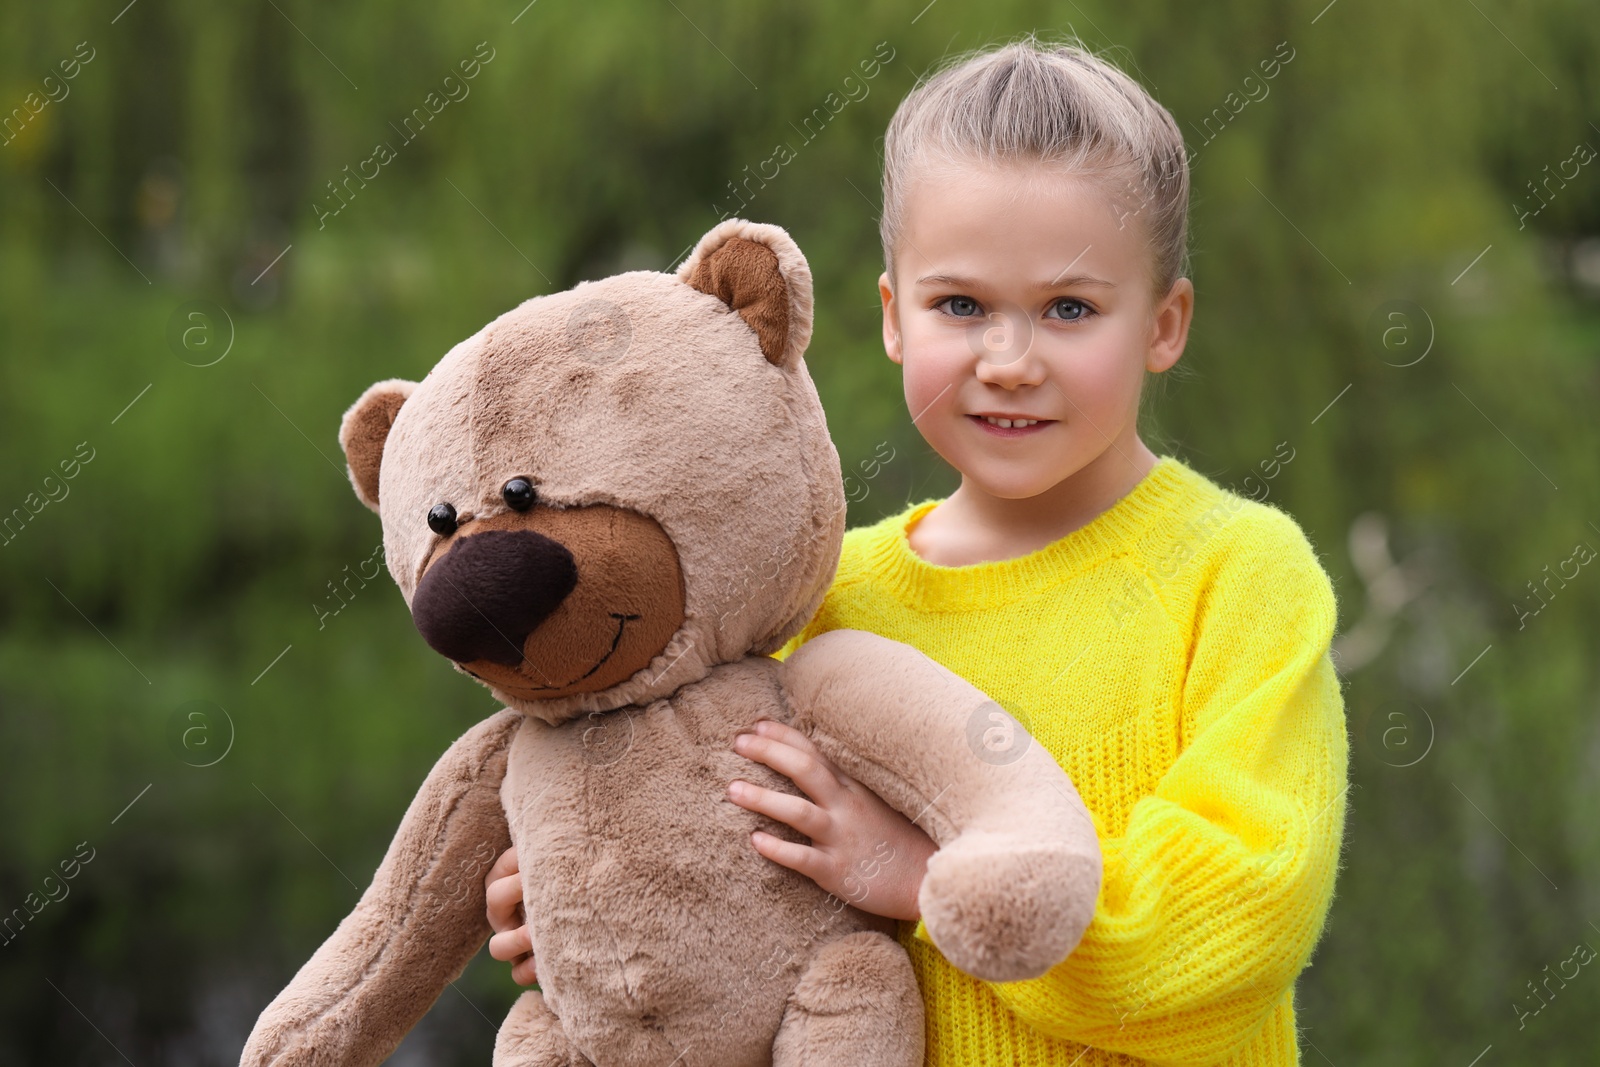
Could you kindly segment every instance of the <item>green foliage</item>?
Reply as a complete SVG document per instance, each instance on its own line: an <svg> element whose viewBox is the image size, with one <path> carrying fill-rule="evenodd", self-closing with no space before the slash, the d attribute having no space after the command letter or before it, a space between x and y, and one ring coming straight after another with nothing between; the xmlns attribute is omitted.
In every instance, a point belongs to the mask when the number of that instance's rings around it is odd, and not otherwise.
<svg viewBox="0 0 1600 1067"><path fill-rule="evenodd" d="M379 523L352 498L335 436L341 411L374 379L421 376L452 344L519 300L623 269L668 267L736 201L730 191L784 143L796 156L737 213L787 226L813 264L819 317L809 358L846 469L896 448L850 516L858 525L953 488L956 480L915 432L879 336L878 141L897 101L940 56L1024 32L1076 32L1141 78L1176 116L1196 157L1191 222L1198 310L1183 368L1150 399L1156 438L1218 481L1237 486L1285 440L1296 450L1269 498L1299 518L1336 580L1345 632L1374 618L1375 652L1345 667L1354 752L1349 843L1327 934L1299 989L1309 1059L1390 1065L1430 1060L1575 1064L1593 1059L1586 970L1519 1029L1515 1006L1581 940L1600 947L1596 630L1600 577L1592 568L1531 593L1582 541L1598 548L1596 307L1573 267L1579 240L1600 233L1600 170L1587 165L1528 220L1532 191L1581 142L1600 147L1599 22L1577 0L1311 4L841 3L776 6L726 3L356 4L171 2L124 9L76 3L0 7L0 116L11 113L85 40L95 56L0 152L0 519L45 497L82 441L94 457L0 545L0 910L18 907L84 841L96 857L0 951L0 1061L61 1062L109 1054L84 1015L135 1062L230 1062L256 1013L355 902L422 776L447 743L494 705L420 644L386 575L329 599L379 542ZM482 1063L514 991L504 968L479 959L409 1043L420 1061ZM802 123L882 41L896 51L866 91L809 137ZM1296 56L1207 143L1204 121L1285 40ZM409 142L399 128L483 42L494 57ZM210 367L168 342L194 300L218 305ZM1383 515L1398 570L1362 572L1351 551L1353 522ZM1410 349L1383 348L1380 309L1400 299L1425 309ZM208 701L204 754L232 747L211 767L182 744L188 701ZM383 143L395 154L373 178L330 193Z"/></svg>

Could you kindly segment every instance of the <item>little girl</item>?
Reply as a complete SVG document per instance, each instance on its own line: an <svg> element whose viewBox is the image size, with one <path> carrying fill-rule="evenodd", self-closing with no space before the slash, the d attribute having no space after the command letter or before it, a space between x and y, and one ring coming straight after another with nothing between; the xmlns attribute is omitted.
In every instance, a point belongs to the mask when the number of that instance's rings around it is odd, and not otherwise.
<svg viewBox="0 0 1600 1067"><path fill-rule="evenodd" d="M837 575L817 616L777 656L832 628L864 629L909 643L988 692L1060 762L1091 811L1102 846L1105 876L1093 921L1073 955L1040 979L1009 983L982 982L949 965L919 919L917 894L933 840L831 764L796 730L764 721L735 748L798 782L805 797L730 782L730 799L797 829L809 847L756 833L753 848L866 910L898 919L925 998L928 1064L1299 1064L1293 985L1319 938L1333 894L1344 827L1348 747L1341 692L1328 655L1337 613L1331 585L1301 529L1287 514L1224 490L1174 457L1153 455L1135 430L1144 376L1170 369L1185 346L1195 296L1186 274L1187 157L1174 119L1134 81L1076 45L1046 46L1031 38L961 58L918 86L900 105L886 133L881 234L887 268L879 280L886 354L902 367L905 396L917 430L962 475L958 490L847 534ZM490 952L529 984L535 968L515 907L521 891L511 852L489 874Z"/></svg>

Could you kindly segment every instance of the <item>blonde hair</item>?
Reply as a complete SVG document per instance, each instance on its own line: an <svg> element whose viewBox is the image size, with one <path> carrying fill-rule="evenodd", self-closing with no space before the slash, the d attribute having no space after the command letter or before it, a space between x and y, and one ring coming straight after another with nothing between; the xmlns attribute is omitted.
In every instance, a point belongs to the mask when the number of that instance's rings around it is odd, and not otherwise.
<svg viewBox="0 0 1600 1067"><path fill-rule="evenodd" d="M1037 161L1090 180L1110 194L1113 204L1127 205L1121 215L1140 224L1153 257L1152 284L1158 298L1188 272L1187 221L1189 190L1188 161L1181 133L1170 113L1124 72L1071 40L1056 43L1040 42L1031 33L1011 43L958 55L920 81L896 109L885 136L881 236L891 286L894 280L894 253L904 220L904 196L922 167L977 163L990 165Z"/></svg>

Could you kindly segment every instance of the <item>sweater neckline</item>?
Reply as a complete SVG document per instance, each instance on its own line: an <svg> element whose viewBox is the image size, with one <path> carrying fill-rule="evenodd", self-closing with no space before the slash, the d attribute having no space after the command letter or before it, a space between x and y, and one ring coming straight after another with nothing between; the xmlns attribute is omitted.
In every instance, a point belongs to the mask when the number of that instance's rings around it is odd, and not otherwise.
<svg viewBox="0 0 1600 1067"><path fill-rule="evenodd" d="M943 500L930 498L885 521L883 530L868 550L868 567L894 595L908 605L937 611L1002 605L1052 586L1108 556L1128 549L1157 516L1168 510L1186 482L1187 467L1173 457L1163 456L1126 495L1085 525L1029 553L1008 559L953 566L932 563L917 555L908 542L910 528Z"/></svg>

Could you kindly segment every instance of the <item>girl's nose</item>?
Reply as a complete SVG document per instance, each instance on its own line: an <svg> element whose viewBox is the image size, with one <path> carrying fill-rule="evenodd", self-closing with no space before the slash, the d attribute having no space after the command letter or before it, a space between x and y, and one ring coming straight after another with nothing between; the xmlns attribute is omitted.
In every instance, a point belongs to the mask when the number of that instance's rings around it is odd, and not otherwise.
<svg viewBox="0 0 1600 1067"><path fill-rule="evenodd" d="M1034 349L1036 340L1032 316L1019 307L1008 307L989 312L984 321L969 328L969 343L977 360L976 373L980 380L1001 385L1037 384L1043 380L1043 364Z"/></svg>

